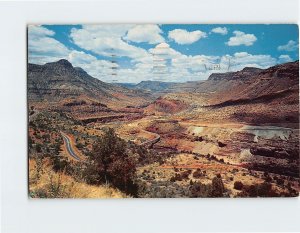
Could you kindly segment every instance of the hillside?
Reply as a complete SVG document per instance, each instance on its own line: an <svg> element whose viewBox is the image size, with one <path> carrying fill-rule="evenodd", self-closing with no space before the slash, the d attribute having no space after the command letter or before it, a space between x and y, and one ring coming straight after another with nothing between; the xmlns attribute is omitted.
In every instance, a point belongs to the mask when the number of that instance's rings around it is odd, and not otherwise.
<svg viewBox="0 0 300 233"><path fill-rule="evenodd" d="M125 107L128 105L134 105L132 106L143 104L148 102L149 96L147 93L137 90L133 90L103 82L91 76L82 69L78 67L73 67L69 61L63 59L56 62L47 63L44 65L28 64L28 98L29 102L41 102L46 101L53 104L73 99L91 100L97 103L100 103L112 107Z"/></svg>
<svg viewBox="0 0 300 233"><path fill-rule="evenodd" d="M177 92L172 91L162 97L146 108L145 112L159 115L164 114L174 114L183 119L192 119L204 122L244 122L250 124L267 124L292 127L298 128L299 118L299 82L298 78L299 66L299 61L279 65L265 69L251 68L247 67L240 71L234 72L211 74L207 81L199 82L194 82L193 87L179 89L181 85L177 84Z"/></svg>
<svg viewBox="0 0 300 233"><path fill-rule="evenodd" d="M264 70L256 68L249 68L247 67L240 71L220 74L211 74L207 81L203 82L195 88L195 92L209 94L209 99L208 101L209 105L216 105L227 102L234 101L235 105L240 100L254 100L258 98L262 101L265 96L265 101L269 101L271 99L276 99L277 95L283 102L283 98L288 99L290 95L297 95L299 88L298 86L299 82L298 78L299 66L299 61L294 62L278 65ZM283 97L282 92L287 94Z"/></svg>

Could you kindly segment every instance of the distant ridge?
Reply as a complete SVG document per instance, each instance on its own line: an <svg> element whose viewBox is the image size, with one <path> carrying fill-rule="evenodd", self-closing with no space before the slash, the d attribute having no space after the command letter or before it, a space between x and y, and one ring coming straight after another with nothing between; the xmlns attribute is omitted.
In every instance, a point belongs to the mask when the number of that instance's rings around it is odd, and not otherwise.
<svg viewBox="0 0 300 233"><path fill-rule="evenodd" d="M195 92L202 93L210 93L210 103L213 105L218 105L224 102L229 102L241 99L248 100L255 99L261 96L266 96L270 95L275 96L274 93L281 92L290 89L299 90L299 61L294 62L291 62L274 66L266 69L251 68L247 67L240 71L216 74L211 74L207 81L206 81L195 86Z"/></svg>

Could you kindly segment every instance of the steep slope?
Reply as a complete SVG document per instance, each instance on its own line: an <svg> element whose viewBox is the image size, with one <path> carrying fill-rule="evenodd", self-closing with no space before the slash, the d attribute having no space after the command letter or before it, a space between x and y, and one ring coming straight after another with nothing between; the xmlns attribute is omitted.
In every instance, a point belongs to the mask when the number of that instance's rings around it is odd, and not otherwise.
<svg viewBox="0 0 300 233"><path fill-rule="evenodd" d="M197 86L196 91L201 93L205 93L209 94L209 99L208 101L209 105L218 105L223 103L230 104L230 102L237 104L240 99L242 104L242 102L254 100L265 101L269 101L277 98L288 98L289 95L293 95L299 92L298 84L299 84L298 76L299 68L299 61L279 65L263 70L255 68L245 68L241 71L219 74L212 74L207 81ZM284 97L282 93L285 93Z"/></svg>
<svg viewBox="0 0 300 233"><path fill-rule="evenodd" d="M103 82L89 75L81 68L74 68L69 61L63 59L56 62L53 62L42 65L28 64L28 100L31 102L37 102L46 101L52 103L58 103L62 101L66 101L68 99L91 99L94 101L110 106L124 107L128 105L134 106L147 103L150 96L143 92L136 90L131 90L123 87L117 86Z"/></svg>

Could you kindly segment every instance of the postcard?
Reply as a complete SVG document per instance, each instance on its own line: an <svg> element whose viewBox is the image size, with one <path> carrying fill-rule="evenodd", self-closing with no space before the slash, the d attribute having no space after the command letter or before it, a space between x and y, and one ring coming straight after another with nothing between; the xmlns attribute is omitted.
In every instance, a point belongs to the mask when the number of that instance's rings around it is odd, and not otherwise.
<svg viewBox="0 0 300 233"><path fill-rule="evenodd" d="M298 25L294 24L107 24L61 25L27 25L28 59L27 73L29 194L30 198L183 198L294 197L299 195L300 186L299 171L299 48Z"/></svg>

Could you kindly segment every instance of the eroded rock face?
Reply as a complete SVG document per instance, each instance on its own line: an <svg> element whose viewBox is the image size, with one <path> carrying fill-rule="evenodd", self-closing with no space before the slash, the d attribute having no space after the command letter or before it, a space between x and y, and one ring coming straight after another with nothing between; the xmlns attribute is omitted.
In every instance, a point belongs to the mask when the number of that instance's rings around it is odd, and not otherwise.
<svg viewBox="0 0 300 233"><path fill-rule="evenodd" d="M284 91L291 90L299 90L298 84L299 84L298 76L299 70L299 61L274 66L264 70L253 68L246 68L240 71L218 74L212 74L207 81L199 85L196 90L206 93L211 93L209 98L211 105L222 104L220 103L237 104L242 101L259 101L268 100L268 98L274 98L282 93L280 97L284 97Z"/></svg>
<svg viewBox="0 0 300 233"><path fill-rule="evenodd" d="M43 101L45 100L53 102L58 102L70 97L78 98L79 96L84 97L93 98L104 103L113 101L127 104L133 103L138 100L141 105L149 102L149 94L136 90L132 90L115 85L103 82L98 79L94 78L88 74L81 68L77 67L73 67L69 61L63 59L56 62L47 63L44 65L28 64L28 70L27 74L28 80L28 99L33 102ZM148 100L144 99L148 97Z"/></svg>

